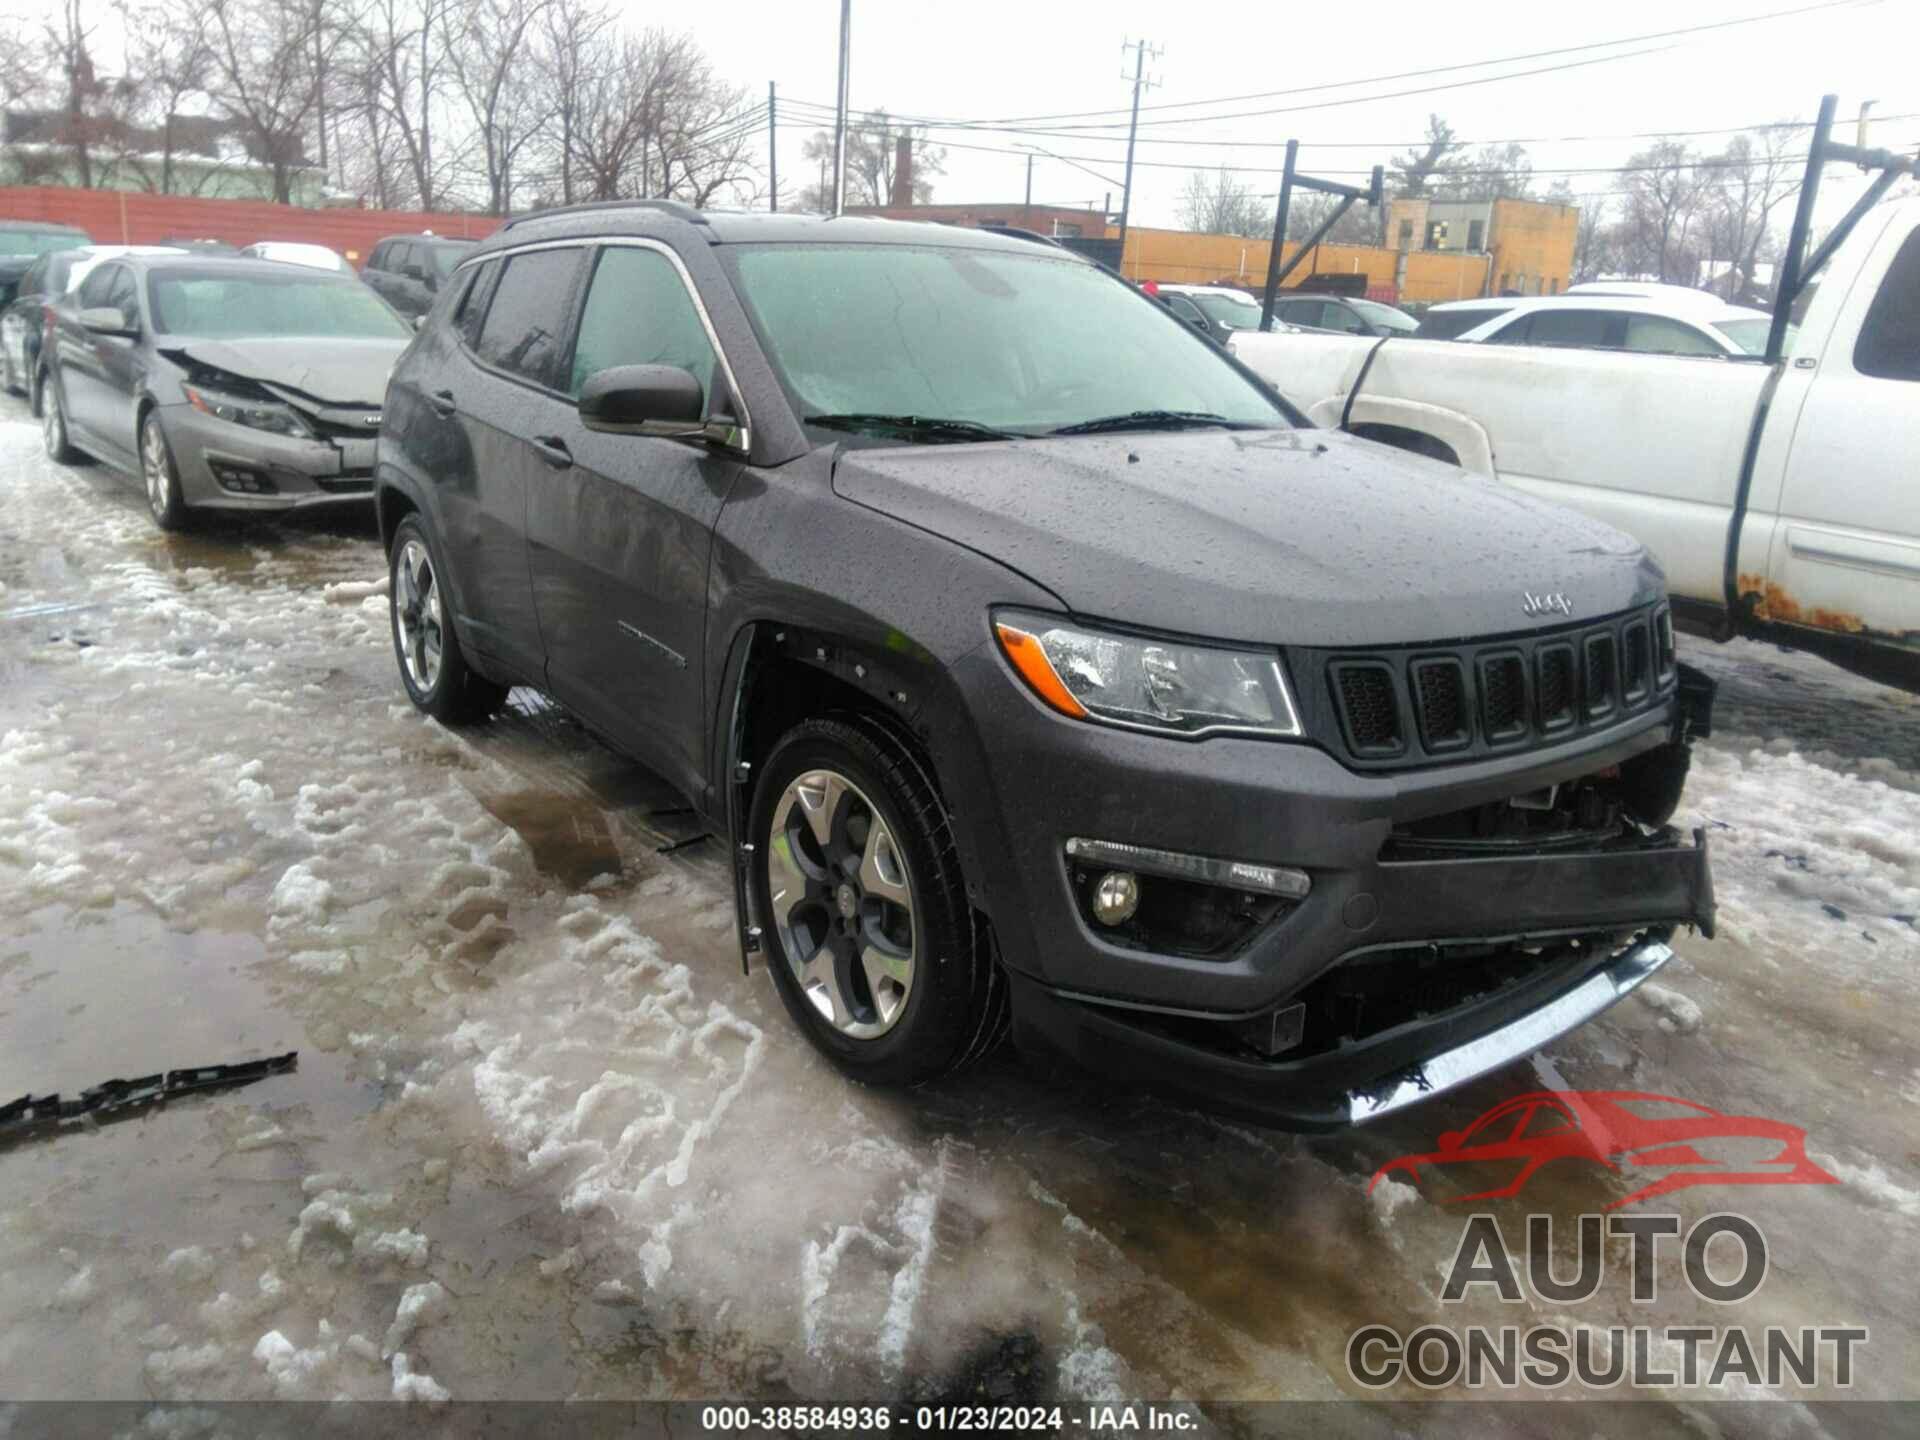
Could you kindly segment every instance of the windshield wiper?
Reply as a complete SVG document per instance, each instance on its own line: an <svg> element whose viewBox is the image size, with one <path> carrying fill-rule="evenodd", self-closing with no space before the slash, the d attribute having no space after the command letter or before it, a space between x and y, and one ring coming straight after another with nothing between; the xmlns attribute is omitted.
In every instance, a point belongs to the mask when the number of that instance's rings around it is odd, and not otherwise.
<svg viewBox="0 0 1920 1440"><path fill-rule="evenodd" d="M930 443L947 443L1025 438L972 421L905 414L856 413L811 415L805 417L805 424L851 431L884 431L897 433Z"/></svg>
<svg viewBox="0 0 1920 1440"><path fill-rule="evenodd" d="M1210 412L1147 409L1094 419L1062 426L1048 432L1053 435L1089 434L1125 431L1220 427L1232 429L1249 429L1262 428L1250 422L1238 421Z"/></svg>

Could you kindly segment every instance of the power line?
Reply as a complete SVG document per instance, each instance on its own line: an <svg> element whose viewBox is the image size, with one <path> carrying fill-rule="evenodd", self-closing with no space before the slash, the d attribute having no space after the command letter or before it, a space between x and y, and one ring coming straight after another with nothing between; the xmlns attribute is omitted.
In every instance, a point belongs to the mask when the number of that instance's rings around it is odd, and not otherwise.
<svg viewBox="0 0 1920 1440"><path fill-rule="evenodd" d="M1774 12L1546 50L1280 90L1188 101L1173 101L1142 107L1147 112L1182 109L1323 92L1521 62L1651 41L1681 39L1711 32L1832 10L1881 4L1883 0L1823 0L1819 3ZM1097 110L994 118L990 120L958 123L1009 124L1058 121L1128 114L1127 106ZM1517 78L1525 74L1548 73L1559 66L1488 79ZM1142 123L1180 123L1236 116L1189 116L1185 122L1146 122ZM1603 56L1601 60L1634 58L1630 56ZM1367 98L1398 98L1391 95ZM1404 94L1427 93L1413 90Z"/></svg>
<svg viewBox="0 0 1920 1440"><path fill-rule="evenodd" d="M1522 145L1615 142L1646 139L1685 139L1772 129L1810 130L1816 122L1771 120L1698 129L1660 129L1619 134L1480 138L1461 139L1455 142L1464 147L1516 144ZM971 123L953 125L889 116L905 124L932 131L966 131L1076 140L1086 143L1121 143L1122 136ZM1139 144L1211 148L1281 149L1286 141L1181 137L1141 136ZM1427 145L1432 137L1391 141L1338 141L1300 140L1301 149L1358 149L1376 151ZM790 118L802 124L820 124L823 117L818 113L829 109L816 103L783 97L779 105L793 108ZM1920 112L1873 116L1875 124L1920 118Z"/></svg>

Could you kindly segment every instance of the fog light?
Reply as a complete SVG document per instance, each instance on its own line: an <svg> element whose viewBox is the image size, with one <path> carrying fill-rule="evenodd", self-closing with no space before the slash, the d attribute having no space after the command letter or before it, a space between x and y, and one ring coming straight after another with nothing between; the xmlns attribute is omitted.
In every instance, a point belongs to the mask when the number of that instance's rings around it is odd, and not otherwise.
<svg viewBox="0 0 1920 1440"><path fill-rule="evenodd" d="M1125 871L1109 871L1098 880L1091 898L1091 907L1095 918L1104 925L1117 926L1132 918L1138 907L1140 896L1138 880L1133 873Z"/></svg>

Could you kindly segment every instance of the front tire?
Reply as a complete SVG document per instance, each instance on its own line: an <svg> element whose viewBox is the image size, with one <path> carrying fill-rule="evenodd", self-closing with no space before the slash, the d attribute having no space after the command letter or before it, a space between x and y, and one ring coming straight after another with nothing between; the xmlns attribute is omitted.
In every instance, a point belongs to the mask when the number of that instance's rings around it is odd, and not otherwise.
<svg viewBox="0 0 1920 1440"><path fill-rule="evenodd" d="M451 620L451 607L444 597L443 568L421 520L410 514L396 528L390 553L389 599L392 634L403 685L416 708L450 726L478 721L496 712L504 702L509 689L476 673L466 661Z"/></svg>
<svg viewBox="0 0 1920 1440"><path fill-rule="evenodd" d="M156 413L151 411L141 421L141 464L150 512L159 528L170 532L180 531L190 524L192 516L182 494L177 468Z"/></svg>
<svg viewBox="0 0 1920 1440"><path fill-rule="evenodd" d="M768 757L755 792L750 821L755 863L749 868L756 916L761 917L769 966L786 1009L814 1047L847 1075L863 1082L904 1087L937 1079L985 1053L1004 1030L1005 986L986 934L969 905L946 809L916 755L885 727L858 717L808 720L785 734Z"/></svg>
<svg viewBox="0 0 1920 1440"><path fill-rule="evenodd" d="M41 384L43 445L48 458L57 464L72 464L77 462L79 455L70 442L58 386L50 373L43 373Z"/></svg>

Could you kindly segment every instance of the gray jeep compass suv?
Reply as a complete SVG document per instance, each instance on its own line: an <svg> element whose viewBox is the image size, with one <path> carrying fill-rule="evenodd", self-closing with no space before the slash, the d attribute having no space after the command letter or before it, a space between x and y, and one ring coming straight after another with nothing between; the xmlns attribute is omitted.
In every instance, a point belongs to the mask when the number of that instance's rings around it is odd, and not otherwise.
<svg viewBox="0 0 1920 1440"><path fill-rule="evenodd" d="M1108 272L1034 237L873 219L702 213L656 201L571 208L517 220L462 259L393 375L375 480L401 678L415 705L447 722L484 716L513 684L535 685L678 786L731 849L744 957L764 963L799 1029L849 1075L899 1085L935 1078L981 1053L1004 1032L1214 1107L1307 1127L1363 1121L1512 1061L1599 1012L1665 962L1675 926L1712 930L1713 902L1703 841L1669 828L1711 688L1677 664L1660 571L1630 537L1450 468L1311 425L1235 360Z"/></svg>

